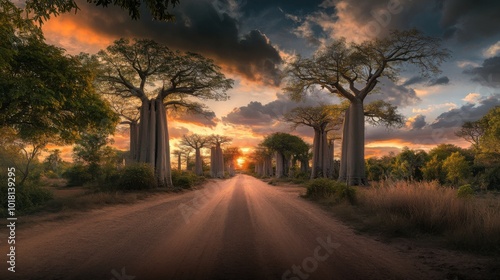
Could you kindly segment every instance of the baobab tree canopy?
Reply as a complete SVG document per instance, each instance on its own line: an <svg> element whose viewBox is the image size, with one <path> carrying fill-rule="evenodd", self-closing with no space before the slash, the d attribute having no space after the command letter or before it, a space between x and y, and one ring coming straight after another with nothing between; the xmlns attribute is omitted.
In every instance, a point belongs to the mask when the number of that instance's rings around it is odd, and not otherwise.
<svg viewBox="0 0 500 280"><path fill-rule="evenodd" d="M286 133L278 132L267 136L263 141L262 145L270 150L275 152L276 160L276 177L288 176L289 162L292 156L297 158L301 158L307 155L309 147L302 139L297 136Z"/></svg>
<svg viewBox="0 0 500 280"><path fill-rule="evenodd" d="M195 97L201 99L226 100L227 96L226 91L232 87L233 81L224 77L219 68L213 61L195 53L183 53L171 50L166 46L150 40L137 40L119 39L106 49L99 52L98 59L101 63L100 72L101 90L105 91L133 102L140 101L140 121L138 131L137 152L135 161L149 163L154 166L159 185L173 186L171 181L170 152L168 142L168 130L165 106L190 104L188 97Z"/></svg>
<svg viewBox="0 0 500 280"><path fill-rule="evenodd" d="M441 47L440 39L426 36L416 29L403 31L393 31L385 38L365 41L359 44L353 43L348 44L345 39L340 39L321 49L311 58L305 59L299 57L289 65L287 72L287 83L285 90L294 99L301 99L311 87L318 86L349 101L349 107L346 113L343 131L343 149L347 155L342 157L342 161L339 179L351 185L363 185L367 183L364 166L364 131L365 121L363 101L376 87L381 77L386 77L394 81L398 79L400 66L410 64L419 68L422 76L428 76L433 73L438 73L440 64L449 56L449 51Z"/></svg>

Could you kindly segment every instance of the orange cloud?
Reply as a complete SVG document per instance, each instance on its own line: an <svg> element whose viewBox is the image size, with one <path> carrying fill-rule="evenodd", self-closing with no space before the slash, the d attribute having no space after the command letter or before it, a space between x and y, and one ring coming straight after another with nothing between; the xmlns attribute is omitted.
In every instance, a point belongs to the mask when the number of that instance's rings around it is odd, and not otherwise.
<svg viewBox="0 0 500 280"><path fill-rule="evenodd" d="M95 53L101 49L103 49L112 43L115 38L113 38L104 35L88 27L78 24L74 19L74 15L64 15L52 18L48 21L44 23L42 27L44 34L48 42L62 47L72 54L77 54L81 52Z"/></svg>

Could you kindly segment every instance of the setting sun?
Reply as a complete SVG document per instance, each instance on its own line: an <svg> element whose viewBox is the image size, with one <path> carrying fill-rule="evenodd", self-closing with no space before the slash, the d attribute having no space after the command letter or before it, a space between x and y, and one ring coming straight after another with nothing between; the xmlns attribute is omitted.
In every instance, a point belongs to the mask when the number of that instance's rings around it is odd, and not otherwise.
<svg viewBox="0 0 500 280"><path fill-rule="evenodd" d="M245 162L245 158L241 157L240 157L235 161L237 161L238 167L239 167L241 168Z"/></svg>

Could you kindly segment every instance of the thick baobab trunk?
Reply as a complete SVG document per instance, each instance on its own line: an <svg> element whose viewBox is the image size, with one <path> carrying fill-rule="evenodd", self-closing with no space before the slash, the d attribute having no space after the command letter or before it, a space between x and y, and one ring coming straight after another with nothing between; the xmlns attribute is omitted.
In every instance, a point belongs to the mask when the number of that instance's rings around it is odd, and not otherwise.
<svg viewBox="0 0 500 280"><path fill-rule="evenodd" d="M334 172L335 165L334 167L334 140L332 139L330 139L328 143L328 165L329 167L327 175L329 179L334 177L335 170Z"/></svg>
<svg viewBox="0 0 500 280"><path fill-rule="evenodd" d="M273 172L274 172L273 169L272 158L271 156L267 156L265 160L265 165L264 169L265 175L266 177L270 177L274 175Z"/></svg>
<svg viewBox="0 0 500 280"><path fill-rule="evenodd" d="M312 160L311 179L317 178L318 176L318 172L319 172L318 168L320 153L320 133L319 129L315 128L314 129L313 147L312 150L313 156Z"/></svg>
<svg viewBox="0 0 500 280"><path fill-rule="evenodd" d="M224 162L223 155L221 147L219 143L217 143L216 146L211 148L211 176L215 178L224 178Z"/></svg>
<svg viewBox="0 0 500 280"><path fill-rule="evenodd" d="M300 167L301 173L307 173L309 168L308 164L308 160L301 160L300 163Z"/></svg>
<svg viewBox="0 0 500 280"><path fill-rule="evenodd" d="M215 147L211 147L210 150L210 171L211 177L215 178L217 174L216 158L216 154Z"/></svg>
<svg viewBox="0 0 500 280"><path fill-rule="evenodd" d="M358 101L352 102L348 110L347 134L344 134L342 146L342 158L344 161L341 165L342 174L339 179L345 182L349 185L366 185L366 179L364 157L364 128L365 126L363 104L359 99ZM346 170L342 170L343 166ZM345 128L344 133L346 133Z"/></svg>
<svg viewBox="0 0 500 280"><path fill-rule="evenodd" d="M202 163L201 154L200 148L196 148L198 149L195 149L195 174L199 176L203 175Z"/></svg>
<svg viewBox="0 0 500 280"><path fill-rule="evenodd" d="M322 128L320 136L321 146L320 144L321 152L320 150L321 157L322 177L326 178L328 175L328 170L330 169L329 164L329 152L327 138L327 132L323 129Z"/></svg>
<svg viewBox="0 0 500 280"><path fill-rule="evenodd" d="M217 157L217 162L218 168L217 177L220 178L224 178L224 162L223 153L220 144L218 144L216 145Z"/></svg>
<svg viewBox="0 0 500 280"><path fill-rule="evenodd" d="M139 149L139 126L137 121L132 121L129 123L130 139L130 152L129 157L126 161L127 164L137 162Z"/></svg>
<svg viewBox="0 0 500 280"><path fill-rule="evenodd" d="M349 116L349 111L348 109L345 113L342 130L343 130L342 134L341 153L341 157L339 171L339 180L345 182L347 177L347 148L348 146L347 137L349 129L348 130Z"/></svg>
<svg viewBox="0 0 500 280"><path fill-rule="evenodd" d="M275 152L276 166L276 178L280 178L284 176L284 170L285 166L284 157L280 152Z"/></svg>
<svg viewBox="0 0 500 280"><path fill-rule="evenodd" d="M311 175L311 179L322 177L327 177L328 171L331 167L330 166L328 145L327 138L327 133L324 126L319 128L315 128L315 131L313 143L313 158Z"/></svg>
<svg viewBox="0 0 500 280"><path fill-rule="evenodd" d="M171 176L170 154L166 113L162 100L158 99L152 100L144 100L141 107L141 120L139 126L139 146L138 153L136 158L138 162L149 163L154 169L158 185L173 188Z"/></svg>

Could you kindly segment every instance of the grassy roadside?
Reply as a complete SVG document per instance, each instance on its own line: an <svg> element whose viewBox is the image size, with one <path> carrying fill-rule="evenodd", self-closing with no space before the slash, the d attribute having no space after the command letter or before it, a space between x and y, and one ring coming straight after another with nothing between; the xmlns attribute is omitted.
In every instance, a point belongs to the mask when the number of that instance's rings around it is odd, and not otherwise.
<svg viewBox="0 0 500 280"><path fill-rule="evenodd" d="M437 182L383 182L367 187L358 187L350 188L342 184L329 180L317 179L301 185L308 188L305 197L318 203L328 209L337 217L351 226L357 231L382 236L386 238L406 237L431 240L452 249L488 255L500 256L500 197L499 193L465 194L453 188L440 186ZM273 181L275 185L281 183Z"/></svg>

